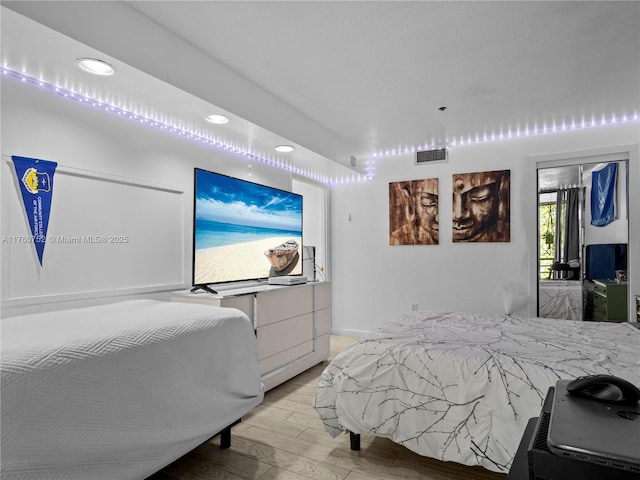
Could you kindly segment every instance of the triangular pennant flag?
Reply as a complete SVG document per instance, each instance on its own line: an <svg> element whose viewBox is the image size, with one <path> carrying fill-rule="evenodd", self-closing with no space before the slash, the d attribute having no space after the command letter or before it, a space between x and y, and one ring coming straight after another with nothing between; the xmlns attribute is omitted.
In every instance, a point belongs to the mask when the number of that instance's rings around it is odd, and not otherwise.
<svg viewBox="0 0 640 480"><path fill-rule="evenodd" d="M32 232L33 241L40 264L42 266L50 213L53 188L53 177L58 163L49 161L16 156L11 156L20 188L27 218Z"/></svg>

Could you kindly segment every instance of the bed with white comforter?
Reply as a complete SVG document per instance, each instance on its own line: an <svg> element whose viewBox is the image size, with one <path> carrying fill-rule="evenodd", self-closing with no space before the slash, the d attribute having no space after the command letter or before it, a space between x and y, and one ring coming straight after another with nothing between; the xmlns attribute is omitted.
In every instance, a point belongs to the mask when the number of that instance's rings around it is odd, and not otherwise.
<svg viewBox="0 0 640 480"><path fill-rule="evenodd" d="M110 479L143 479L183 455L239 419L262 401L263 395L256 338L250 320L239 310L194 304L148 300L135 300L113 304L2 319L1 410L1 478L5 480L26 479Z"/></svg>
<svg viewBox="0 0 640 480"><path fill-rule="evenodd" d="M529 418L538 416L548 389L560 379L570 379L589 374L606 373L618 376L640 386L640 330L628 323L607 323L455 313L410 312L367 334L336 357L321 375L314 403L327 431L334 437L342 432L369 433L388 438L424 456L469 465L480 465L492 471L503 472L508 471Z"/></svg>

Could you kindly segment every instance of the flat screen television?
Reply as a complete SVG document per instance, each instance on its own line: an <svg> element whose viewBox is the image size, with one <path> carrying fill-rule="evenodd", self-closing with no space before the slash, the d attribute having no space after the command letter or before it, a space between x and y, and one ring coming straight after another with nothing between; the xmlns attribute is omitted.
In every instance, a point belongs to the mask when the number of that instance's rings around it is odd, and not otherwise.
<svg viewBox="0 0 640 480"><path fill-rule="evenodd" d="M211 290L210 285L264 279L275 275L302 275L302 218L303 196L298 194L201 169L194 168L193 265L193 287Z"/></svg>

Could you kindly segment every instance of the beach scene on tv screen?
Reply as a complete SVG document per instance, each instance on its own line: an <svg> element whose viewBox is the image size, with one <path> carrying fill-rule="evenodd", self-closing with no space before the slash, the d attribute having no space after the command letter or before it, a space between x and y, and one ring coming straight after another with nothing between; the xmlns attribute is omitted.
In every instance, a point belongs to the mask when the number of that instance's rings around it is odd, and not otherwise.
<svg viewBox="0 0 640 480"><path fill-rule="evenodd" d="M196 171L196 185L194 239L194 285L262 278L277 275L296 275L302 272L301 250L302 244L302 197L296 194L204 171Z"/></svg>

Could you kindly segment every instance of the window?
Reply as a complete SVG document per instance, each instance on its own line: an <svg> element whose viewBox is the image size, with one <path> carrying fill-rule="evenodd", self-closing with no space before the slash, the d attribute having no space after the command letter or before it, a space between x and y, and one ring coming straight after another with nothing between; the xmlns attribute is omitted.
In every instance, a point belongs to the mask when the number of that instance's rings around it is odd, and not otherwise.
<svg viewBox="0 0 640 480"><path fill-rule="evenodd" d="M315 268L316 272L315 277L318 280L329 280L328 264L329 260L328 223L328 197L329 193L326 187L322 185L293 178L292 187L293 193L303 194L303 242L305 246L315 246ZM310 279L313 277L313 272L302 272Z"/></svg>
<svg viewBox="0 0 640 480"><path fill-rule="evenodd" d="M539 223L538 227L539 235L539 279L545 279L551 278L551 266L555 258L556 213L556 195L555 191L550 193L542 193L539 195L538 210L538 219Z"/></svg>

